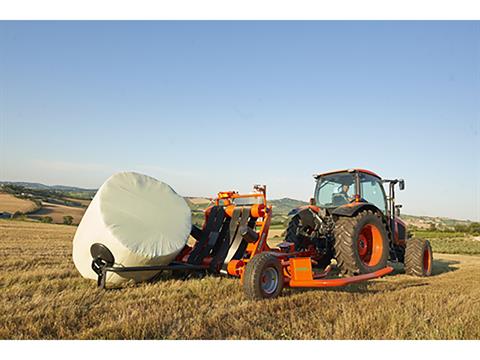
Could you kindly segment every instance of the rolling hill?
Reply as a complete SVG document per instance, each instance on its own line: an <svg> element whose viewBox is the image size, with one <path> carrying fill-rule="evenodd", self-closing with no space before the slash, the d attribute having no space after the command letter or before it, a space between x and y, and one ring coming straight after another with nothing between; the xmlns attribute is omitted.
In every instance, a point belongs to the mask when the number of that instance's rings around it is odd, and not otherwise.
<svg viewBox="0 0 480 360"><path fill-rule="evenodd" d="M91 192L95 193L98 189L87 189L78 187L61 185L47 185L39 183L31 182L20 182L4 181L0 181L0 185L10 185L19 186L27 189L40 190L50 190L54 191L73 192Z"/></svg>
<svg viewBox="0 0 480 360"><path fill-rule="evenodd" d="M83 212L78 212L76 208L80 207L84 209L88 205L90 200L96 193L97 189L87 189L78 187L61 185L45 185L40 183L28 182L22 182L0 181L0 189L12 186L16 188L17 195L22 192L32 192L30 193L44 202L61 206L70 206L75 214L73 216L77 219L83 215ZM431 229L444 230L454 229L457 226L469 226L473 221L453 219L444 217L418 216L406 214L402 214L401 217L412 229L427 230ZM286 227L288 220L288 215L289 211L297 207L307 205L307 202L296 199L286 198L270 200L269 202L273 207L273 212L272 225L275 227ZM193 213L194 222L198 224L203 221L203 210L212 203L209 198L201 197L187 196L185 198ZM0 205L5 202L0 199ZM64 212L63 207L60 212Z"/></svg>

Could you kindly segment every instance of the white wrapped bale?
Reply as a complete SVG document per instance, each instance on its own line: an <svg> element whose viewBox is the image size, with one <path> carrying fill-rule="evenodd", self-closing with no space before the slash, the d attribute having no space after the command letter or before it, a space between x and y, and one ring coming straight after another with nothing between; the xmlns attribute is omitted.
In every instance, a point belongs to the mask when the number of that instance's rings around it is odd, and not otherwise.
<svg viewBox="0 0 480 360"><path fill-rule="evenodd" d="M168 185L151 177L133 172L124 172L113 175L99 189L85 213L78 227L73 242L73 260L79 272L84 278L96 279L97 275L91 268L92 258L89 247L96 242L105 245L114 255L116 266L166 265L172 261L184 247L188 239L191 229L191 212L185 200L180 196ZM152 277L157 272L137 272L116 274L109 272L106 279L107 283L116 284L132 279L136 281L143 281Z"/></svg>

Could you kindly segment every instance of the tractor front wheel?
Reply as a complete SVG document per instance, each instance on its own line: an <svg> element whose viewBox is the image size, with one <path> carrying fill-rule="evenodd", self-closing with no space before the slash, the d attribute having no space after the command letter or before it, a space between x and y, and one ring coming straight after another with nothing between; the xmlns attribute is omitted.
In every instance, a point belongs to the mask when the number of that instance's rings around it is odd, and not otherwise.
<svg viewBox="0 0 480 360"><path fill-rule="evenodd" d="M274 298L280 295L283 288L283 269L279 259L274 255L267 253L261 253L256 255L247 263L243 277L243 285L246 296L253 300L258 300L268 298Z"/></svg>
<svg viewBox="0 0 480 360"><path fill-rule="evenodd" d="M406 250L405 255L405 270L406 274L411 275L423 277L424 276L430 276L432 271L432 267L433 257L432 249L429 241L422 239L412 238L407 240Z"/></svg>
<svg viewBox="0 0 480 360"><path fill-rule="evenodd" d="M301 227L300 220L299 216L295 214L289 222L287 227L285 239L286 242L290 242L294 244L295 244L295 250L300 251L298 250L303 250L303 245L298 236L298 232Z"/></svg>
<svg viewBox="0 0 480 360"><path fill-rule="evenodd" d="M342 217L338 218L335 224L334 234L335 238L335 255L338 267L343 274L354 275L369 273L373 272L385 267L387 263L389 251L389 244L387 232L380 213L367 210L359 212L355 217Z"/></svg>
<svg viewBox="0 0 480 360"><path fill-rule="evenodd" d="M312 233L313 228L305 227L303 226L299 215L294 215L288 224L286 232L285 241L295 244L295 250L298 251L307 250L310 245L315 243L315 233ZM331 261L333 257L333 250L329 248L325 250L321 249L322 255L315 259L315 267L323 269L330 265ZM300 235L301 232L306 233L310 231L311 235L310 238Z"/></svg>

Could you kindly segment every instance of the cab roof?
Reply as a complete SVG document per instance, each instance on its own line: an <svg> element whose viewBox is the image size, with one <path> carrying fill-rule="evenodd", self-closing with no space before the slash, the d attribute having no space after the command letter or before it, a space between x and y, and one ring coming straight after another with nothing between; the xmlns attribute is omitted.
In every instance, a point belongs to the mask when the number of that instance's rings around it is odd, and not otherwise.
<svg viewBox="0 0 480 360"><path fill-rule="evenodd" d="M377 174L369 170L363 169L355 168L353 169L347 169L330 171L328 172L315 174L313 175L315 179L317 179L322 176L327 175L333 174L337 173L348 172L352 173L357 172L368 174L376 177L380 179L382 178Z"/></svg>

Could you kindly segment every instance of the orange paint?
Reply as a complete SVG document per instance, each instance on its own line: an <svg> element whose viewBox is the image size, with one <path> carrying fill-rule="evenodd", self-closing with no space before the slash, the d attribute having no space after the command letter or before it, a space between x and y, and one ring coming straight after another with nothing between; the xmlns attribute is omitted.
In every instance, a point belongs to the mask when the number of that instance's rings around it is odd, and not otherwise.
<svg viewBox="0 0 480 360"><path fill-rule="evenodd" d="M366 224L360 232L357 243L358 251L360 258L365 265L372 267L378 264L382 257L383 251L383 240L382 235L380 231L375 225L371 224Z"/></svg>
<svg viewBox="0 0 480 360"><path fill-rule="evenodd" d="M297 258L290 258L290 269L293 282L294 281L313 281L313 276L312 269L311 258L307 257L301 257Z"/></svg>
<svg viewBox="0 0 480 360"><path fill-rule="evenodd" d="M423 270L426 274L430 272L431 270L431 256L430 251L428 247L426 247L423 254Z"/></svg>
<svg viewBox="0 0 480 360"><path fill-rule="evenodd" d="M289 283L289 287L311 287L315 288L326 287L337 287L359 282L372 279L381 277L386 275L390 273L394 270L392 267L387 267L371 273L342 278L329 279L307 280L297 280L291 279Z"/></svg>

